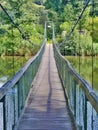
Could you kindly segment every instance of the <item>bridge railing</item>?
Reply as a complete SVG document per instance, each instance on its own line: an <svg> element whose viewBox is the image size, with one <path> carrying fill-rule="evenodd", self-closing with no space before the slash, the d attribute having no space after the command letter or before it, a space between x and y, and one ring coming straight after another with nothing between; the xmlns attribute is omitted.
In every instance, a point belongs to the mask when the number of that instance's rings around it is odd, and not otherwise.
<svg viewBox="0 0 98 130"><path fill-rule="evenodd" d="M98 130L98 97L94 92L90 86L85 80L80 77L78 73L74 70L70 64L60 53L56 45L54 43L54 53L57 66L59 74L60 77L63 85L63 87L67 96L66 96L68 100L68 104L71 112L71 114L75 122L76 126L78 130Z"/></svg>
<svg viewBox="0 0 98 130"><path fill-rule="evenodd" d="M4 84L2 88L0 88L0 130L12 130L16 129L17 123L24 109L25 103L29 92L31 87L32 82L37 72L42 56L42 55L44 51L45 43L47 41L45 41L42 46L38 53L26 63L22 69L10 80L5 84Z"/></svg>

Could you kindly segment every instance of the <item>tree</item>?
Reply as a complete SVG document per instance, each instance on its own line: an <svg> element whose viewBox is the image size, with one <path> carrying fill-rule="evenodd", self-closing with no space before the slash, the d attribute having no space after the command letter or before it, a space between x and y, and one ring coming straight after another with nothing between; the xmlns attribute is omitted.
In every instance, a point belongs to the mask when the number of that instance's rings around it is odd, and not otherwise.
<svg viewBox="0 0 98 130"><path fill-rule="evenodd" d="M44 15L45 14L44 7L41 5L35 4L31 1L33 0L26 1L28 0L7 0L3 2L2 3L2 4L6 10L17 26L22 31L25 36L25 38L29 39L32 42L28 42L23 39L22 39L21 35L17 29L18 28L15 28L11 22L8 17L3 10L0 9L0 16L2 28L1 26L0 31L0 43L2 43L2 45L0 45L0 47L3 47L0 50L0 54L12 55L12 50L14 50L14 55L23 55L25 43L26 45L26 53L33 54L37 51L43 38L43 33L44 31L42 23L46 22L44 21ZM32 43L37 44L37 45L35 48ZM13 35L14 37L12 39L12 32L13 30ZM11 44L13 41L14 46ZM3 34L3 39L2 37Z"/></svg>
<svg viewBox="0 0 98 130"><path fill-rule="evenodd" d="M52 1L48 0L47 0L44 5L45 5L46 9L51 9L57 12L59 12L61 8L62 2L61 0L50 0Z"/></svg>
<svg viewBox="0 0 98 130"><path fill-rule="evenodd" d="M85 28L89 31L91 36L93 37L93 41L96 43L98 43L98 32L97 34L98 30L98 17L93 18L93 19L90 17L88 17L87 22L85 24ZM92 27L92 25L93 25L93 26ZM92 31L92 29L93 29L93 30Z"/></svg>

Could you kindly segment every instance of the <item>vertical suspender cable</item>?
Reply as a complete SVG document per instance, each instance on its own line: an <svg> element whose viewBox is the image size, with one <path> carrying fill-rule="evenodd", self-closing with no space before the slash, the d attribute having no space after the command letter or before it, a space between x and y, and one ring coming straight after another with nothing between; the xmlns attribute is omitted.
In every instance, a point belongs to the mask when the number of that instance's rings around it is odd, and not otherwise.
<svg viewBox="0 0 98 130"><path fill-rule="evenodd" d="M93 73L94 61L94 57L93 59L94 55L94 48L93 44L94 34L94 0L92 0L92 89L93 87L93 77L94 77Z"/></svg>
<svg viewBox="0 0 98 130"><path fill-rule="evenodd" d="M80 18L79 22L79 75L80 73L80 69L81 61L81 57L80 56L82 55L81 52L81 44L80 46L81 39L82 29L81 25L82 25L81 21L82 23L82 18L83 14ZM82 5L82 0L81 3Z"/></svg>
<svg viewBox="0 0 98 130"><path fill-rule="evenodd" d="M81 20L80 18L79 27L79 57L78 55L79 59L79 75L80 73L80 63L81 65L80 60L80 54L81 56L80 51L81 47L80 46L81 38L80 33L81 35Z"/></svg>
<svg viewBox="0 0 98 130"><path fill-rule="evenodd" d="M13 25L12 27L12 31L11 29L12 33L12 57L13 55L12 59L13 69L13 76L15 74L14 67L14 38L13 29Z"/></svg>
<svg viewBox="0 0 98 130"><path fill-rule="evenodd" d="M93 44L94 36L94 0L92 0L92 90L94 86L94 82L93 84L94 80L93 82L94 76L93 72L94 64L94 48ZM92 130L93 130L93 117L94 113L93 112L93 107L92 110Z"/></svg>

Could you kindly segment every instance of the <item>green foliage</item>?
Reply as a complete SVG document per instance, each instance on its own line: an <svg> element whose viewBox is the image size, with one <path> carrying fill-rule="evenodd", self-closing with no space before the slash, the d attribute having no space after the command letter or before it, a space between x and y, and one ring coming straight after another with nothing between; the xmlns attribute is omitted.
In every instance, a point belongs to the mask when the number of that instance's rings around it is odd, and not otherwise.
<svg viewBox="0 0 98 130"><path fill-rule="evenodd" d="M32 0L26 1L28 0L4 0L6 1L2 1L2 5L7 8L6 9L10 16L14 21L16 24L24 34L26 38L30 40L32 42L30 43L22 39L21 35L19 32L13 25L10 21L9 19L1 8L0 9L0 22L1 20L0 29L0 49L0 55L26 55L31 55L36 53L39 48L40 45L43 38L44 26L43 26L45 22L46 18L46 14L44 6L33 3ZM12 33L13 31L13 35ZM34 49L31 49L32 48Z"/></svg>
<svg viewBox="0 0 98 130"><path fill-rule="evenodd" d="M81 19L80 20L77 26L76 26L74 31L70 37L69 37L65 40L65 44L60 48L62 53L62 54L71 55L98 55L98 32L98 17L92 17L90 16L90 12L92 7L90 6L88 6L84 12ZM64 12L62 16L63 21L60 26L60 28L62 36L61 38L65 39L65 38L71 30L72 26L73 27L76 20L75 20L79 15L83 7L83 3L76 0L77 1L72 1L72 4L67 4L65 7ZM92 41L93 43L93 51L92 48Z"/></svg>
<svg viewBox="0 0 98 130"><path fill-rule="evenodd" d="M72 23L72 22L75 18L73 6L69 4L68 3L64 9L63 17L64 21L66 21L70 23Z"/></svg>
<svg viewBox="0 0 98 130"><path fill-rule="evenodd" d="M63 46L63 49L61 48L62 53L68 55L83 55L87 56L94 55L98 55L98 43L93 43L92 42L92 37L91 37L89 32L86 30L85 29L83 35L82 33L80 34L81 33L77 30L75 30L74 34L65 42L65 46ZM93 51L92 48L92 44L93 44ZM65 53L64 51L65 49Z"/></svg>
<svg viewBox="0 0 98 130"><path fill-rule="evenodd" d="M71 30L75 23L86 2L86 0L80 0L82 1L76 0L69 0L71 1L65 0L4 0L6 1L1 0L1 2L8 12L13 20L14 20L16 24L22 31L26 37L28 39L33 42L30 43L22 39L21 35L20 34L16 28L14 28L9 19L2 10L0 7L0 55L13 55L14 52L14 55L31 55L36 53L39 48L41 42L43 38L44 27L45 21L53 21L55 25L55 31L58 42L61 43L65 38ZM71 36L65 40L65 43L63 47L62 45L61 51L65 53L69 55L69 54L76 55L92 55L92 39L94 43L94 55L98 55L98 45L97 47L98 39L98 8L97 4L94 5L94 9L93 11L91 5L88 6L84 12L81 19L75 29L75 30ZM52 36L52 30L51 28L47 28L48 41L49 40L51 40ZM94 19L92 20L92 15ZM80 45L80 50L79 48Z"/></svg>
<svg viewBox="0 0 98 130"><path fill-rule="evenodd" d="M98 32L97 34L98 30L98 17L94 17L93 20L90 16L87 20L86 25L85 23L85 28L89 31L91 36L93 37L93 41L96 43L98 43ZM92 31L92 29L93 29L93 30Z"/></svg>
<svg viewBox="0 0 98 130"><path fill-rule="evenodd" d="M67 33L71 30L71 26L69 22L65 22L61 24L60 27L61 31L67 31Z"/></svg>

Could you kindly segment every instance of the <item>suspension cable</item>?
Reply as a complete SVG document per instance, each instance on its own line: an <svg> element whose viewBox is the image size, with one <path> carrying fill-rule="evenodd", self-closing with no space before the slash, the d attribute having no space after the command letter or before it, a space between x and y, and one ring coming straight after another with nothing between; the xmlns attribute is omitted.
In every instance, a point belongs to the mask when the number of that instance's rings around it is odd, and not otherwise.
<svg viewBox="0 0 98 130"><path fill-rule="evenodd" d="M84 12L86 9L90 1L91 0L88 0L81 12L79 16L78 17L78 18L75 23L73 27L69 33L65 38L62 43L59 44L59 46L63 45L65 42L71 35L74 31L78 23L82 17L82 16L84 13Z"/></svg>
<svg viewBox="0 0 98 130"><path fill-rule="evenodd" d="M37 44L32 43L24 34L22 31L17 25L14 21L6 10L0 2L0 6L4 12L8 17L11 22L15 28L17 28L21 35L23 39L29 42L30 44L35 45Z"/></svg>

